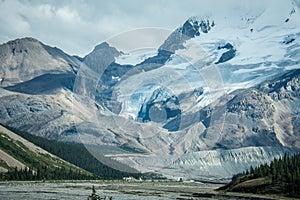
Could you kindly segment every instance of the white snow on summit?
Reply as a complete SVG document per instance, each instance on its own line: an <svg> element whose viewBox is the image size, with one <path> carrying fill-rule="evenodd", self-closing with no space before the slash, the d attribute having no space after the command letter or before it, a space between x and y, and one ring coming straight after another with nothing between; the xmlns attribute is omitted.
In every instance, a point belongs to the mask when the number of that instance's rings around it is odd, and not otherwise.
<svg viewBox="0 0 300 200"><path fill-rule="evenodd" d="M256 10L249 6L236 4L237 9L233 12L222 12L212 15L208 18L211 22L214 21L215 25L209 32L188 40L184 45L187 49L175 51L178 55L185 51L189 52L192 49L198 48L198 51L205 52L212 65L215 64L221 74L226 91L232 91L243 88L251 87L282 71L291 69L300 68L298 62L300 55L300 11L294 1L274 1L274 3L269 3L264 1ZM235 55L230 59L224 62L217 63L221 57L229 49L223 48L228 44L232 45L234 50ZM197 21L197 16L192 18ZM200 59L194 55L193 58ZM199 21L204 18L198 18Z"/></svg>

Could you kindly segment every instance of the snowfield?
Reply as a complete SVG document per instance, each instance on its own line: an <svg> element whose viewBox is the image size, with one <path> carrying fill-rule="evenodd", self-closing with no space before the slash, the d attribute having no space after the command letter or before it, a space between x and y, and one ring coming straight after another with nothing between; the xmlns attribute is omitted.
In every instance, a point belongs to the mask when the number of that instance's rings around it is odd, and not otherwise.
<svg viewBox="0 0 300 200"><path fill-rule="evenodd" d="M257 9L251 9L246 6L231 12L221 12L215 15L210 14L191 18L187 21L191 27L195 27L202 22L211 26L206 29L200 26L199 33L183 42L182 47L177 49L173 52L166 44L160 47L172 53L168 60L154 69L119 77L117 84L114 86L113 95L121 106L120 112L112 115L113 122L107 121L105 111L97 116L97 121L105 121L105 133L109 135L108 129L119 135L123 140L116 139L112 136L110 142L125 144L138 149L143 149L144 154L137 153L106 155L134 167L143 172L151 171L161 173L168 177L205 178L229 178L233 174L264 162L269 162L274 157L278 157L291 149L270 145L262 141L263 145L254 146L254 142L247 146L245 137L266 137L264 136L254 136L249 129L246 136L239 132L245 129L239 127L235 137L240 137L240 144L232 142L236 148L228 149L213 149L224 141L230 141L230 133L222 134L223 127L235 127L235 122L230 118L226 120L226 103L222 104L227 97L231 97L237 90L251 88L293 69L299 69L300 47L300 11L293 1L281 1L276 4L264 4ZM116 58L116 64L129 64L139 66L139 64L152 57L158 56L157 51L142 49L138 51L126 53ZM218 113L212 112L210 123L194 120L202 115L200 111L204 108L218 106ZM163 111L164 106L172 110L180 108L181 114L173 118L168 118L169 113ZM172 131L161 128L173 123L176 125L176 120L179 121L179 129ZM160 123L153 114L151 121L151 109L146 110L151 106L160 112ZM149 115L150 121L141 122L141 113ZM173 98L177 98L178 104L169 102ZM284 145L282 137L278 134L277 139ZM106 144L102 139L100 144ZM272 122L263 122L267 124Z"/></svg>

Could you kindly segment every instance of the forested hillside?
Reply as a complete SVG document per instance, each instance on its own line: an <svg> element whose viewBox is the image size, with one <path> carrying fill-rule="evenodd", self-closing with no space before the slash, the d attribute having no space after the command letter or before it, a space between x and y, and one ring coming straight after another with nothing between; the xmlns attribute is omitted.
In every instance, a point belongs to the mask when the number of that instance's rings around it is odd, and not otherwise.
<svg viewBox="0 0 300 200"><path fill-rule="evenodd" d="M0 151L1 155L0 160L0 180L65 180L94 179L99 177L82 169L59 158L41 149L29 142L20 137L16 137L15 133L10 132L6 132L7 129L1 129L0 136Z"/></svg>
<svg viewBox="0 0 300 200"><path fill-rule="evenodd" d="M90 153L85 147L84 145L76 143L65 143L47 139L37 136L32 135L28 133L16 130L17 129L9 128L19 135L38 146L63 159L71 163L88 171L104 178L122 178L126 176L132 176L137 178L142 175L139 173L129 173L120 171L109 167L103 164L93 156Z"/></svg>
<svg viewBox="0 0 300 200"><path fill-rule="evenodd" d="M233 176L232 181L227 185L218 190L222 190L236 192L264 193L265 194L279 194L296 197L300 197L300 154L296 154L292 156L285 154L282 158L276 159L276 158L269 164L263 164L256 168L250 167L250 169L240 174Z"/></svg>

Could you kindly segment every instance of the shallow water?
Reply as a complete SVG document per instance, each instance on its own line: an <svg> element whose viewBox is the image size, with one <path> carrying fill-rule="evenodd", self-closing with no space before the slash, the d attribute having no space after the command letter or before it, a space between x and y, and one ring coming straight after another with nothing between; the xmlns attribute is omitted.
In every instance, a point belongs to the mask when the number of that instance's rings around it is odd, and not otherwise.
<svg viewBox="0 0 300 200"><path fill-rule="evenodd" d="M85 181L81 182L4 182L0 182L0 200L7 200L17 199L28 200L42 200L40 199L51 200L62 199L66 200L70 199L75 200L86 200L91 193L92 186L95 186L98 195L102 197L107 196L107 197L112 196L114 200L151 200L155 199L159 200L178 199L182 200L187 199L258 199L256 198L223 196L215 196L216 194L213 190L220 186L220 185L209 184L173 182L134 182L112 181Z"/></svg>

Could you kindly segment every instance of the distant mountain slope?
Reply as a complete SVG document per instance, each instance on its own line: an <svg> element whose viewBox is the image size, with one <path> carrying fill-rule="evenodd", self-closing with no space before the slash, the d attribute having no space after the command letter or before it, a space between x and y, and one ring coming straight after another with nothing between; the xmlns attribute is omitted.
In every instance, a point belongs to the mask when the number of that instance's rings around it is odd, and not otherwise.
<svg viewBox="0 0 300 200"><path fill-rule="evenodd" d="M228 149L250 146L268 146L287 147L299 150L300 146L299 139L300 139L299 124L300 87L299 83L300 73L300 69L288 71L282 75L278 75L252 88L236 91L228 95L226 99L222 99L215 108L215 112L221 111L225 107L227 112L223 112L224 117L222 134L217 133L213 130L217 130L212 126L207 128L206 132L219 138L212 148L220 147ZM210 140L208 136L204 134L199 138L203 141ZM215 124L221 123L218 119L215 119L210 123Z"/></svg>
<svg viewBox="0 0 300 200"><path fill-rule="evenodd" d="M35 39L31 38L22 38L5 43L0 45L0 58L1 62L0 69L0 87L9 86L14 84L23 82L44 74L49 73L57 74L60 73L74 73L79 67L81 62L77 58L68 55L61 50L57 48L48 46Z"/></svg>
<svg viewBox="0 0 300 200"><path fill-rule="evenodd" d="M67 89L72 90L75 79L75 74L69 73L62 73L60 74L44 74L40 76L38 76L28 81L26 81L16 84L12 86L5 87L6 90L12 91L25 94L37 95L38 94L52 94L58 92L56 91L63 88Z"/></svg>
<svg viewBox="0 0 300 200"><path fill-rule="evenodd" d="M74 128L74 122L80 122L82 117L86 117L84 114L73 116L75 109L73 110L76 101L69 90L63 89L58 89L53 93L45 95L45 93L32 95L12 92L4 92L8 90L0 89L2 96L0 98L0 113L1 123L2 123L8 126L14 127L20 130L26 131L45 136L48 134L49 138L56 139L60 137L61 139L66 136L72 136ZM31 91L36 93L38 90L27 90L28 94ZM77 112L85 112L81 110ZM78 118L75 116L81 116Z"/></svg>
<svg viewBox="0 0 300 200"><path fill-rule="evenodd" d="M120 53L116 48L110 46L108 43L104 42L95 47L92 52L91 52L83 58L83 62L93 70L96 72L101 73L103 73L107 66L111 64L111 63L115 61L115 57L121 55L121 51Z"/></svg>
<svg viewBox="0 0 300 200"><path fill-rule="evenodd" d="M0 179L3 180L19 180L21 175L23 172L28 174L31 170L31 175L29 180L34 179L39 179L43 178L48 179L72 179L72 176L76 175L78 179L87 178L94 178L94 175L74 165L69 163L37 146L32 143L9 130L0 125L0 170L2 173ZM21 180L27 180L25 176ZM60 174L58 177L58 172Z"/></svg>
<svg viewBox="0 0 300 200"><path fill-rule="evenodd" d="M37 40L32 38L20 38L0 45L0 96L1 100L0 104L0 121L4 124L25 131L51 138L60 139L64 138L69 141L79 141L78 137L76 134L75 124L84 123L89 117L87 110L96 109L95 105L76 97L72 91L77 71L82 63L76 57L68 55L58 48L48 46Z"/></svg>

